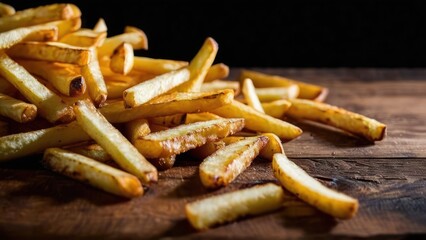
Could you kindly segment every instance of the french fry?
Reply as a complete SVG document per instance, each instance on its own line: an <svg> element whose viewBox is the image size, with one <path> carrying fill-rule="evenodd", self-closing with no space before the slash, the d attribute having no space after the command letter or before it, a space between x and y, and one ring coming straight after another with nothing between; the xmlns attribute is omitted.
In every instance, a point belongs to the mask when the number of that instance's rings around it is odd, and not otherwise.
<svg viewBox="0 0 426 240"><path fill-rule="evenodd" d="M183 125L177 127L162 131L149 134L141 138L138 138L135 142L135 146L142 154L148 158L159 158L174 155L185 152L196 147L204 144L209 141L215 141L239 131L244 127L244 119L238 118L233 119L219 119Z"/></svg>
<svg viewBox="0 0 426 240"><path fill-rule="evenodd" d="M81 73L85 80L87 84L89 96L90 96L96 106L102 106L106 100L108 95L108 92L106 84L100 68L99 63L96 57L93 57L90 63L86 65L81 68ZM97 55L95 49L91 49L93 56Z"/></svg>
<svg viewBox="0 0 426 240"><path fill-rule="evenodd" d="M220 119L221 117L215 114L207 112L203 112L201 113L192 113L186 114L185 120L185 124L193 123L196 122L212 120L216 119Z"/></svg>
<svg viewBox="0 0 426 240"><path fill-rule="evenodd" d="M80 47L98 47L102 45L105 40L107 33L105 32L96 32L90 29L79 29L78 31L72 32L67 34L60 39L60 42Z"/></svg>
<svg viewBox="0 0 426 240"><path fill-rule="evenodd" d="M120 45L125 42L126 42L132 45L133 49L137 50L142 49L147 50L148 48L148 40L145 33L143 31L133 27L130 31L128 27L127 29L128 33L123 33L115 36L106 38L102 45L98 48L98 54L101 56L111 56L114 50Z"/></svg>
<svg viewBox="0 0 426 240"><path fill-rule="evenodd" d="M175 93L158 97L148 103L132 108L125 108L124 101L118 101L104 106L100 108L100 111L110 122L115 123L125 122L140 118L147 118L165 116L182 113L190 113L208 111L212 109L217 108L230 103L233 98L233 90L223 90L219 91L198 93Z"/></svg>
<svg viewBox="0 0 426 240"><path fill-rule="evenodd" d="M108 99L113 99L120 98L121 101L125 90L134 86L144 81L150 80L155 77L154 75L147 73L138 72L134 71L131 72L127 75L123 75L114 73L110 70L107 72L103 66L101 69L104 76L104 80L107 87Z"/></svg>
<svg viewBox="0 0 426 240"><path fill-rule="evenodd" d="M292 104L290 108L285 114L294 118L314 121L329 125L341 129L357 136L362 137L372 142L381 140L385 137L386 129L386 125L373 119L363 116L363 115L351 112L342 108L323 103L308 100L298 99L289 100Z"/></svg>
<svg viewBox="0 0 426 240"><path fill-rule="evenodd" d="M186 115L187 114L174 114L174 115L159 117L157 117L149 118L149 123L152 124L160 125L168 127L175 127L184 123L185 123Z"/></svg>
<svg viewBox="0 0 426 240"><path fill-rule="evenodd" d="M302 134L302 130L296 126L281 120L259 112L248 106L234 100L229 104L225 105L221 107L210 110L211 112L223 117L228 118L237 117L241 117L245 119L245 128L255 131L264 132L262 133L270 132L275 134L281 139L286 141L291 140L297 137Z"/></svg>
<svg viewBox="0 0 426 240"><path fill-rule="evenodd" d="M21 66L7 56L4 52L0 52L0 74L15 86L24 97L32 103L37 106L37 110L39 114L51 122L68 122L74 119L72 108L64 103L61 98L38 81Z"/></svg>
<svg viewBox="0 0 426 240"><path fill-rule="evenodd" d="M348 219L352 217L356 214L359 205L357 200L344 194L328 188L310 176L301 168L287 158L285 154L274 154L272 165L275 177L279 180L284 187L304 201L324 212L340 219Z"/></svg>
<svg viewBox="0 0 426 240"><path fill-rule="evenodd" d="M264 113L263 107L262 106L257 95L256 94L256 90L254 87L252 80L248 78L246 78L245 80L244 78L242 85L242 89L243 95L249 106L258 111Z"/></svg>
<svg viewBox="0 0 426 240"><path fill-rule="evenodd" d="M9 48L15 44L24 40L52 40L57 37L58 31L57 27L53 26L45 25L35 25L37 26L19 28L0 33L0 50Z"/></svg>
<svg viewBox="0 0 426 240"><path fill-rule="evenodd" d="M239 82L235 81L223 80L214 80L214 81L203 83L200 89L200 91L204 91L203 92L207 91L211 91L225 89L233 89L235 93L235 95L238 95L240 91L240 86Z"/></svg>
<svg viewBox="0 0 426 240"><path fill-rule="evenodd" d="M284 201L284 192L282 188L272 183L269 183L261 185L257 185L253 187L245 189L227 193L206 198L189 203L185 205L185 213L188 220L194 228L200 230L207 229L213 226L235 220L240 217L248 215L257 215L272 211L281 208Z"/></svg>
<svg viewBox="0 0 426 240"><path fill-rule="evenodd" d="M96 144L88 144L80 146L73 147L68 149L69 150L100 162L107 162L112 160L112 157L99 145L95 143Z"/></svg>
<svg viewBox="0 0 426 240"><path fill-rule="evenodd" d="M172 168L176 160L176 155L172 155L170 156L158 158L154 158L148 159L154 166L160 170L166 170Z"/></svg>
<svg viewBox="0 0 426 240"><path fill-rule="evenodd" d="M93 29L93 31L98 32L107 32L108 29L104 19L103 18L99 18Z"/></svg>
<svg viewBox="0 0 426 240"><path fill-rule="evenodd" d="M81 12L79 10L75 5L71 4L53 4L49 5L33 8L29 8L21 11L17 11L14 15L4 16L0 18L0 32L4 32L13 29L35 25L44 23L52 21L69 19L79 17L81 16Z"/></svg>
<svg viewBox="0 0 426 240"><path fill-rule="evenodd" d="M150 133L151 131L149 125L148 120L144 119L136 119L125 123L125 129L124 131L127 138L133 145L137 139L142 137Z"/></svg>
<svg viewBox="0 0 426 240"><path fill-rule="evenodd" d="M125 75L126 75L132 70L134 61L134 57L133 48L131 44L124 42L115 49L111 57L110 63L110 67L112 71Z"/></svg>
<svg viewBox="0 0 426 240"><path fill-rule="evenodd" d="M109 166L82 155L58 148L49 148L44 152L43 159L43 166L61 174L88 184L105 191L120 196L128 198L132 198L140 196L143 194L143 189L139 180L134 176L121 170Z"/></svg>
<svg viewBox="0 0 426 240"><path fill-rule="evenodd" d="M297 97L299 93L299 86L295 84L291 85L287 86L289 87L280 87L260 88L256 88L256 94L261 102L269 102L277 100L286 99L292 99Z"/></svg>
<svg viewBox="0 0 426 240"><path fill-rule="evenodd" d="M282 118L287 110L290 108L291 104L292 103L287 100L283 99L279 100L276 100L271 102L263 103L262 102L262 106L266 114L276 118Z"/></svg>
<svg viewBox="0 0 426 240"><path fill-rule="evenodd" d="M57 62L73 64L81 66L88 64L91 58L94 57L89 49L80 47L77 47L62 43L58 42L40 42L28 41L26 42L21 42L15 45L7 50L7 54L11 57L16 58L21 58L33 60L41 60L53 62Z"/></svg>
<svg viewBox="0 0 426 240"><path fill-rule="evenodd" d="M142 156L138 151L115 127L111 125L99 111L95 107L90 101L77 101L74 107L74 111L76 115L76 119L86 133L90 136L112 156L113 160L125 170L141 179L145 183L156 182L158 178L157 169Z"/></svg>
<svg viewBox="0 0 426 240"><path fill-rule="evenodd" d="M199 147L192 149L189 151L190 155L196 158L196 159L203 160L218 150L223 148L227 145L226 144L224 140L225 139L230 137L226 137L226 138L218 140L218 141L207 142L203 145Z"/></svg>
<svg viewBox="0 0 426 240"><path fill-rule="evenodd" d="M228 145L218 150L214 153L203 160L199 167L199 173L202 184L207 188L211 188L212 189L226 186L230 183L246 169L258 155L260 151L268 142L268 138L263 136L257 137L249 137Z"/></svg>
<svg viewBox="0 0 426 240"><path fill-rule="evenodd" d="M299 87L299 98L310 99L319 101L323 101L326 97L328 92L328 89L320 86L290 79L279 76L266 74L254 71L242 70L239 79L242 80L246 78L251 78L256 88L260 88L277 87L287 87L290 85L297 84Z"/></svg>
<svg viewBox="0 0 426 240"><path fill-rule="evenodd" d="M58 35L57 39L59 40L64 36L72 32L74 32L80 29L82 24L81 18L79 17L75 18L65 20L61 20L45 23L45 25L48 25L55 26L58 30L57 36Z"/></svg>
<svg viewBox="0 0 426 240"><path fill-rule="evenodd" d="M14 7L10 5L4 3L0 3L0 17L9 16L14 15L16 12Z"/></svg>
<svg viewBox="0 0 426 240"><path fill-rule="evenodd" d="M224 79L228 77L229 73L229 68L226 64L222 63L217 63L219 64L215 64L210 67L205 77L204 82L210 82L216 80Z"/></svg>
<svg viewBox="0 0 426 240"><path fill-rule="evenodd" d="M76 122L71 122L73 123L53 126L55 127L46 128L29 132L20 133L4 136L0 138L0 162L14 159L38 153L42 153L46 148L53 147L59 147L81 142L90 140L91 139Z"/></svg>
<svg viewBox="0 0 426 240"><path fill-rule="evenodd" d="M24 60L19 60L18 63L24 67L27 71L33 74L40 76L44 79L51 83L53 87L61 93L67 96L78 96L83 94L86 90L86 83L84 79L80 74L80 70L77 66L70 64L51 62L44 61Z"/></svg>
<svg viewBox="0 0 426 240"><path fill-rule="evenodd" d="M14 121L22 123L28 122L34 120L37 114L37 107L33 104L29 104L6 95L0 93L0 115L3 116L7 117L14 120Z"/></svg>
<svg viewBox="0 0 426 240"><path fill-rule="evenodd" d="M184 61L179 61L167 59L158 59L138 56L134 56L134 60L133 69L140 71L147 72L155 75L159 75L188 66L188 62Z"/></svg>

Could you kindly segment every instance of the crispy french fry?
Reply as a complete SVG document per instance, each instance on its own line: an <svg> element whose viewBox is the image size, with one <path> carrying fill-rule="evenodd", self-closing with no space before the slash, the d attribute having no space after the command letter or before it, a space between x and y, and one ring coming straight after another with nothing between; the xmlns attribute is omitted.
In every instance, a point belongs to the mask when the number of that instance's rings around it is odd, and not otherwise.
<svg viewBox="0 0 426 240"><path fill-rule="evenodd" d="M3 161L11 160L30 155L43 152L46 148L53 147L59 147L90 140L90 136L86 134L80 126L76 122L71 123L33 131L9 135L0 138L0 162Z"/></svg>
<svg viewBox="0 0 426 240"><path fill-rule="evenodd" d="M161 96L145 104L131 108L125 108L124 101L119 101L107 105L100 108L101 113L111 122L116 123L129 121L140 118L147 118L165 116L182 113L190 113L208 111L212 109L217 108L230 103L232 100L234 95L232 90L223 90L219 91L198 93L175 93Z"/></svg>
<svg viewBox="0 0 426 240"><path fill-rule="evenodd" d="M127 89L132 87L144 81L150 80L154 77L156 77L151 74L137 72L139 73L137 73L133 71L129 74L128 75L124 75L113 73L104 74L105 71L104 68L101 68L104 75L105 83L107 87L108 95L108 99L115 99L119 98L121 101L123 96L123 92Z"/></svg>
<svg viewBox="0 0 426 240"><path fill-rule="evenodd" d="M106 38L102 45L98 48L98 54L101 56L111 56L114 50L120 45L124 42L126 42L132 45L133 49L137 50L142 49L148 50L148 40L145 33L141 30L139 29L139 30L127 31L129 32L125 33ZM138 28L131 28L133 29L137 29Z"/></svg>
<svg viewBox="0 0 426 240"><path fill-rule="evenodd" d="M255 71L243 70L238 78L241 80L248 78L252 79L253 83L254 83L255 87L261 88L276 87L288 87L289 85L296 84L299 86L299 93L298 97L308 99L314 99L318 101L322 101L327 97L328 89L320 86L290 79L275 75L271 75L258 72Z"/></svg>
<svg viewBox="0 0 426 240"><path fill-rule="evenodd" d="M222 63L217 63L219 64L215 64L210 67L205 77L204 82L210 82L215 80L224 79L228 77L229 73L229 68L226 64Z"/></svg>
<svg viewBox="0 0 426 240"><path fill-rule="evenodd" d="M0 115L3 116L7 117L14 120L14 121L22 123L28 122L34 120L37 114L37 107L33 104L29 104L6 95L0 93Z"/></svg>
<svg viewBox="0 0 426 240"><path fill-rule="evenodd" d="M28 42L21 42L8 49L7 52L8 55L14 58L21 58L33 60L41 60L53 62L57 62L73 64L81 66L88 64L91 58L94 57L89 49L80 47L77 47L62 43L58 42L37 42L32 41Z"/></svg>
<svg viewBox="0 0 426 240"><path fill-rule="evenodd" d="M256 94L256 90L254 87L252 80L248 78L247 78L243 80L242 89L243 95L249 106L260 112L264 113L264 111L259 99Z"/></svg>
<svg viewBox="0 0 426 240"><path fill-rule="evenodd" d="M80 70L77 66L70 64L51 62L44 61L24 60L19 60L18 63L24 67L28 71L33 74L40 76L44 79L51 83L53 87L61 93L67 96L78 96L83 94L86 90L86 83L84 79L81 75Z"/></svg>
<svg viewBox="0 0 426 240"><path fill-rule="evenodd" d="M123 92L123 98L127 107L133 107L141 105L158 96L167 92L171 89L177 86L186 82L190 79L190 71L186 68L181 68L181 69L169 72L158 76L150 80L142 82L128 89Z"/></svg>
<svg viewBox="0 0 426 240"><path fill-rule="evenodd" d="M39 40L51 40L56 37L57 37L58 31L57 27L53 26L45 25L35 25L37 26L25 27L19 28L0 33L0 49L4 49L9 48L15 44L24 40L36 39Z"/></svg>
<svg viewBox="0 0 426 240"><path fill-rule="evenodd" d="M157 117L149 118L149 120L150 124L154 124L161 125L168 127L174 127L182 124L185 123L186 114L175 114L173 115L161 117Z"/></svg>
<svg viewBox="0 0 426 240"><path fill-rule="evenodd" d="M176 160L176 155L172 155L170 156L158 158L154 158L148 159L154 166L160 170L166 170L172 168Z"/></svg>
<svg viewBox="0 0 426 240"><path fill-rule="evenodd" d="M213 81L205 83L204 82L199 90L204 92L207 91L211 91L225 89L233 89L235 93L235 95L238 95L240 91L240 83L236 81L222 80L213 80Z"/></svg>
<svg viewBox="0 0 426 240"><path fill-rule="evenodd" d="M196 147L204 144L209 141L215 141L239 131L244 127L244 119L238 118L233 119L219 119L188 124L162 131L149 134L141 138L138 138L135 142L135 146L142 154L148 158L159 158L174 155L185 152Z"/></svg>
<svg viewBox="0 0 426 240"><path fill-rule="evenodd" d="M110 67L112 71L125 75L126 75L132 70L134 61L134 57L133 48L131 44L124 42L115 49L111 57L110 63Z"/></svg>
<svg viewBox="0 0 426 240"><path fill-rule="evenodd" d="M287 158L285 154L274 154L272 165L275 177L279 180L284 187L301 199L322 211L335 217L343 219L348 219L352 217L356 214L358 207L358 200L355 199L344 194L328 188L310 176L301 168Z"/></svg>
<svg viewBox="0 0 426 240"><path fill-rule="evenodd" d="M314 121L322 123L341 129L357 136L359 136L373 142L382 140L385 136L386 130L386 125L373 119L364 116L338 107L327 104L309 100L297 99L289 100L292 104L290 108L285 114L294 118Z"/></svg>
<svg viewBox="0 0 426 240"><path fill-rule="evenodd" d="M186 114L185 120L185 124L193 123L195 122L206 121L216 119L220 119L221 117L215 114L207 112L203 112L201 113L194 113Z"/></svg>
<svg viewBox="0 0 426 240"><path fill-rule="evenodd" d="M81 68L81 73L85 80L87 84L89 96L90 96L96 106L102 106L107 98L108 92L105 81L100 68L99 63L96 57L94 57L89 64L86 65ZM91 49L93 56L97 55L95 49Z"/></svg>
<svg viewBox="0 0 426 240"><path fill-rule="evenodd" d="M49 121L52 122L68 122L75 118L71 107L65 104L60 97L39 82L21 66L7 56L4 52L0 52L0 74L16 87L22 95L32 103L36 105L38 113Z"/></svg>
<svg viewBox="0 0 426 240"><path fill-rule="evenodd" d="M2 77L0 75L0 93L1 93L13 96L17 90L11 83Z"/></svg>
<svg viewBox="0 0 426 240"><path fill-rule="evenodd" d="M287 110L290 108L291 104L292 103L284 99L280 99L282 100L276 100L271 102L263 103L262 102L262 106L266 114L276 118L282 118Z"/></svg>
<svg viewBox="0 0 426 240"><path fill-rule="evenodd" d="M53 4L49 5L26 9L21 11L17 11L14 15L4 16L0 18L0 32L8 31L9 30L24 27L35 25L52 21L69 19L79 17L81 16L81 12L79 10L75 5L71 4Z"/></svg>
<svg viewBox="0 0 426 240"><path fill-rule="evenodd" d="M106 32L96 32L90 29L79 29L78 31L72 32L67 34L60 39L60 42L80 47L98 47L102 45L105 40L106 36Z"/></svg>
<svg viewBox="0 0 426 240"><path fill-rule="evenodd" d="M136 119L125 123L125 129L124 131L127 138L133 145L137 139L142 137L150 133L151 131L149 125L148 120L144 119Z"/></svg>
<svg viewBox="0 0 426 240"><path fill-rule="evenodd" d="M45 23L45 25L49 25L57 27L58 31L57 35L58 35L57 39L60 39L67 34L74 32L80 29L82 24L81 18L79 17L70 19L64 20L62 20Z"/></svg>
<svg viewBox="0 0 426 240"><path fill-rule="evenodd" d="M115 127L111 125L99 111L95 107L90 101L77 101L74 107L74 111L76 115L76 120L87 133L90 136L109 153L117 164L125 170L141 179L144 183L157 182L158 176L156 168L145 159L138 151Z"/></svg>
<svg viewBox="0 0 426 240"><path fill-rule="evenodd" d="M234 143L228 145L218 150L214 153L203 160L199 167L199 172L201 181L204 186L212 189L226 186L230 183L246 169L258 155L260 151L268 142L268 138L263 136L256 137L248 137Z"/></svg>
<svg viewBox="0 0 426 240"><path fill-rule="evenodd" d="M104 19L103 18L99 18L93 29L93 31L98 32L107 32L107 26Z"/></svg>
<svg viewBox="0 0 426 240"><path fill-rule="evenodd" d="M275 210L281 208L284 201L284 192L282 188L272 183L266 183L268 184L259 185L249 188L214 196L199 200L186 204L185 211L187 218L193 227L199 230L206 229L215 225L221 224L235 220L240 217L248 215L257 215Z"/></svg>
<svg viewBox="0 0 426 240"><path fill-rule="evenodd" d="M52 170L66 176L86 183L110 193L128 198L132 198L140 196L143 194L143 189L139 180L134 176L121 170L109 166L82 155L58 148L47 148L43 157L43 165Z"/></svg>
<svg viewBox="0 0 426 240"><path fill-rule="evenodd" d="M167 59L160 59L150 58L146 57L134 56L134 62L133 69L141 71L150 73L155 75L159 75L188 66L188 62L184 61L180 61Z"/></svg>
<svg viewBox="0 0 426 240"><path fill-rule="evenodd" d="M297 97L299 93L299 86L295 84L284 87L280 87L260 88L256 88L256 94L261 102L269 102L277 100L286 99L292 99Z"/></svg>
<svg viewBox="0 0 426 240"><path fill-rule="evenodd" d="M10 5L4 3L0 3L0 17L9 16L14 15L16 12L14 7Z"/></svg>
<svg viewBox="0 0 426 240"><path fill-rule="evenodd" d="M275 134L281 139L286 141L291 140L297 137L302 134L302 130L296 126L281 120L272 117L263 113L258 112L252 108L234 100L232 103L225 105L221 107L210 110L212 112L220 116L229 118L236 117L241 117L245 119L245 128L255 131L264 132L262 133L270 132Z"/></svg>
<svg viewBox="0 0 426 240"><path fill-rule="evenodd" d="M87 144L85 145L73 147L69 149L71 151L82 155L100 162L107 162L112 160L112 158L100 145L96 144Z"/></svg>

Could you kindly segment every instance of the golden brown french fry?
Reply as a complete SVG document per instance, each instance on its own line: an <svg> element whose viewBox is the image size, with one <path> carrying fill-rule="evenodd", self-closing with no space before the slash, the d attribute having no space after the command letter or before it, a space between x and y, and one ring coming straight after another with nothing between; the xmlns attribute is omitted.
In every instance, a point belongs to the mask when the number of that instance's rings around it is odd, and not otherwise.
<svg viewBox="0 0 426 240"><path fill-rule="evenodd" d="M111 155L115 162L128 172L135 175L145 183L156 182L158 178L157 169L144 158L138 151L115 127L111 125L99 111L95 107L90 101L77 101L74 107L74 111L76 115L76 119L83 129L90 136Z"/></svg>
<svg viewBox="0 0 426 240"><path fill-rule="evenodd" d="M185 82L185 83L178 86L171 91L190 92L199 92L202 84L209 68L210 68L216 56L218 49L218 44L214 39L209 37L204 42L201 48L196 55L191 61L188 67L191 74L189 81Z"/></svg>
<svg viewBox="0 0 426 240"><path fill-rule="evenodd" d="M74 32L80 29L82 24L81 18L79 17L70 19L64 20L62 20L45 23L45 25L49 25L56 26L58 30L57 36L58 35L57 39L60 39L67 34Z"/></svg>
<svg viewBox="0 0 426 240"><path fill-rule="evenodd" d="M0 162L2 161L11 160L30 155L43 152L46 148L53 147L59 147L90 140L90 136L86 134L80 126L76 122L71 123L33 131L9 135L0 138Z"/></svg>
<svg viewBox="0 0 426 240"><path fill-rule="evenodd" d="M107 33L105 32L96 32L90 29L79 29L78 31L72 32L67 34L60 39L60 42L80 47L98 47L102 45L106 38Z"/></svg>
<svg viewBox="0 0 426 240"><path fill-rule="evenodd" d="M235 93L235 95L238 95L240 91L240 83L236 81L222 80L214 80L214 81L203 83L200 89L200 91L211 91L223 89L233 89Z"/></svg>
<svg viewBox="0 0 426 240"><path fill-rule="evenodd" d="M107 26L104 19L103 18L99 18L93 29L93 31L98 32L107 32Z"/></svg>
<svg viewBox="0 0 426 240"><path fill-rule="evenodd" d="M0 3L0 17L8 16L13 15L16 13L16 12L13 6L3 3Z"/></svg>
<svg viewBox="0 0 426 240"><path fill-rule="evenodd" d="M243 96L247 102L248 106L249 106L258 111L264 113L264 111L259 99L256 94L256 90L254 87L252 80L248 78L247 78L243 80L242 87Z"/></svg>
<svg viewBox="0 0 426 240"><path fill-rule="evenodd" d="M299 93L299 86L295 84L284 87L280 87L260 88L256 88L256 94L261 102L269 102L277 100L286 99L292 99L297 97Z"/></svg>
<svg viewBox="0 0 426 240"><path fill-rule="evenodd" d="M53 62L57 62L73 64L81 66L88 64L91 58L94 57L89 49L80 47L77 47L62 43L58 42L42 42L29 41L25 42L21 42L8 49L7 52L8 55L14 58L21 58L33 60L41 60Z"/></svg>
<svg viewBox="0 0 426 240"><path fill-rule="evenodd" d="M154 158L148 159L154 166L160 170L166 170L172 168L176 160L176 155L172 155L170 156L158 158Z"/></svg>
<svg viewBox="0 0 426 240"><path fill-rule="evenodd" d="M143 194L143 189L139 180L134 176L121 170L109 166L82 155L58 148L49 148L44 152L43 159L43 165L47 168L66 176L86 183L110 193L128 198L132 198L140 196Z"/></svg>
<svg viewBox="0 0 426 240"><path fill-rule="evenodd" d="M37 110L40 115L51 122L68 122L75 118L71 107L65 104L60 97L46 87L25 70L25 69L10 58L3 52L0 51L0 74L17 88L22 95L33 104L37 106Z"/></svg>
<svg viewBox="0 0 426 240"><path fill-rule="evenodd" d="M199 200L186 204L185 211L187 218L193 227L199 230L203 230L218 224L221 224L235 220L240 217L248 215L257 215L275 210L281 208L284 200L284 192L282 188L272 183L269 183L261 185L257 185L253 187L223 194L210 197Z"/></svg>
<svg viewBox="0 0 426 240"><path fill-rule="evenodd" d="M93 57L90 63L86 65L81 68L81 73L85 80L87 84L89 96L90 96L96 106L102 106L106 100L108 93L105 81L101 71L97 57ZM95 49L91 49L93 56L97 55Z"/></svg>
<svg viewBox="0 0 426 240"><path fill-rule="evenodd" d="M71 151L82 155L100 162L107 162L112 160L112 157L99 145L95 143L96 144L88 144L80 146L73 147L68 149Z"/></svg>
<svg viewBox="0 0 426 240"><path fill-rule="evenodd" d="M279 180L284 187L304 201L324 212L340 219L347 219L352 217L356 214L358 207L358 200L355 199L344 194L328 188L310 176L301 168L287 158L285 154L274 154L272 165L275 177Z"/></svg>
<svg viewBox="0 0 426 240"><path fill-rule="evenodd" d="M79 10L75 5L71 4L53 4L49 5L33 8L29 8L24 10L18 11L15 14L7 16L0 17L0 32L8 31L9 30L24 27L40 24L52 21L69 19L79 17L81 16L81 12Z"/></svg>
<svg viewBox="0 0 426 240"><path fill-rule="evenodd" d="M171 71L180 69L180 68L188 66L188 62L184 61L180 61L167 59L160 59L150 58L146 57L134 56L134 62L133 69L149 73L156 75L160 75Z"/></svg>
<svg viewBox="0 0 426 240"><path fill-rule="evenodd" d="M111 57L110 64L111 71L121 74L126 75L132 70L134 61L134 57L133 48L131 44L124 42L115 49Z"/></svg>
<svg viewBox="0 0 426 240"><path fill-rule="evenodd" d="M79 67L75 66L76 65L62 63L42 61L26 60L19 60L18 63L24 67L27 71L33 74L40 76L44 79L51 83L53 87L61 93L67 96L78 96L83 94L86 90L86 83L83 77L81 76Z"/></svg>
<svg viewBox="0 0 426 240"><path fill-rule="evenodd" d="M210 67L205 77L204 82L210 82L216 80L224 79L228 77L229 73L229 68L226 64L222 63L217 63L219 64L215 64Z"/></svg>
<svg viewBox="0 0 426 240"><path fill-rule="evenodd" d="M101 113L111 122L116 123L129 121L140 118L147 118L165 116L182 113L190 113L207 111L228 104L232 101L234 95L232 90L223 90L219 91L198 93L174 93L158 97L145 104L131 108L125 108L124 101L118 101L107 105L100 108Z"/></svg>
<svg viewBox="0 0 426 240"><path fill-rule="evenodd" d="M24 40L36 39L39 40L51 40L56 37L57 37L58 31L57 27L53 26L43 25L35 25L37 26L25 27L19 28L0 33L0 49L4 49L9 48L15 44Z"/></svg>
<svg viewBox="0 0 426 240"><path fill-rule="evenodd" d="M148 120L144 119L136 119L125 123L125 129L124 131L127 138L133 145L137 139L142 137L150 133L151 131L149 125Z"/></svg>
<svg viewBox="0 0 426 240"><path fill-rule="evenodd" d="M154 98L167 92L171 89L186 82L190 79L190 71L186 68L181 68L181 69L169 72L158 76L150 80L145 81L138 84L128 89L123 92L123 98L127 107L135 107L145 103Z"/></svg>
<svg viewBox="0 0 426 240"><path fill-rule="evenodd" d="M29 104L20 100L11 97L7 95L3 94L0 93L0 115L12 119L17 122L23 123L28 122L34 120L37 114L37 107L33 104Z"/></svg>
<svg viewBox="0 0 426 240"><path fill-rule="evenodd" d="M185 124L193 123L195 122L206 121L216 119L220 119L221 117L215 114L207 112L202 112L200 113L192 113L186 114L185 119Z"/></svg>
<svg viewBox="0 0 426 240"><path fill-rule="evenodd" d="M292 104L290 108L285 114L294 118L314 121L322 123L341 129L357 136L362 137L370 141L380 141L385 137L386 129L386 125L373 119L367 117L338 107L327 104L309 100L299 99L294 99L290 100Z"/></svg>
<svg viewBox="0 0 426 240"><path fill-rule="evenodd" d="M209 141L215 141L239 131L244 127L244 119L238 118L232 119L219 119L194 123L182 125L162 131L152 133L140 138L136 139L134 145L142 154L148 158L157 158L166 157L182 153L194 148L202 145Z"/></svg>
<svg viewBox="0 0 426 240"><path fill-rule="evenodd" d="M268 142L268 138L263 136L259 136L257 137L248 137L234 143L232 143L218 150L203 160L199 167L199 173L202 184L206 187L212 189L226 186L230 183L246 169L258 155L260 151Z"/></svg>
<svg viewBox="0 0 426 240"><path fill-rule="evenodd" d="M2 77L0 75L0 93L7 94L13 96L17 90L11 83Z"/></svg>
<svg viewBox="0 0 426 240"><path fill-rule="evenodd" d="M134 86L144 81L150 80L156 76L151 74L133 71L127 75L123 75L114 73L110 70L106 74L107 70L103 67L101 69L104 76L105 83L107 87L108 95L108 99L115 99L120 98L121 101L125 90Z"/></svg>
<svg viewBox="0 0 426 240"><path fill-rule="evenodd" d="M260 88L277 87L288 87L289 85L296 84L299 86L299 93L298 97L300 98L317 100L318 101L322 101L327 97L328 89L320 86L303 82L282 77L283 76L271 75L262 73L254 71L242 70L239 79L242 80L246 78L251 78L256 88Z"/></svg>
<svg viewBox="0 0 426 240"><path fill-rule="evenodd" d="M287 110L290 108L291 104L292 103L284 99L280 99L282 100L276 100L271 102L263 103L262 102L262 106L266 114L276 118L282 118Z"/></svg>
<svg viewBox="0 0 426 240"><path fill-rule="evenodd" d="M241 117L245 119L245 128L255 131L258 131L264 133L268 132L276 134L281 139L286 141L291 140L297 137L302 134L302 130L296 126L281 120L259 112L248 106L234 100L229 104L225 105L221 107L210 110L212 112L220 116L228 118L237 117Z"/></svg>
<svg viewBox="0 0 426 240"><path fill-rule="evenodd" d="M182 124L185 123L186 114L175 114L173 115L160 117L156 117L150 118L149 119L150 124L162 125L163 126L170 127L174 127Z"/></svg>
<svg viewBox="0 0 426 240"><path fill-rule="evenodd" d="M132 45L133 49L137 50L142 49L148 50L148 41L146 35L143 31L139 29L141 31L132 31L125 33L106 38L102 45L98 48L98 54L101 56L111 56L114 50L120 45L124 42L126 42Z"/></svg>

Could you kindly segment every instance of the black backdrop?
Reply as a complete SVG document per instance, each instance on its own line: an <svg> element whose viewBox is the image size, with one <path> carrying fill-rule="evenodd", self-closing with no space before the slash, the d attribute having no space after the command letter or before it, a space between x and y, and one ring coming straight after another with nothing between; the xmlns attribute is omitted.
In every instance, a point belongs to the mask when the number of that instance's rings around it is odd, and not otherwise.
<svg viewBox="0 0 426 240"><path fill-rule="evenodd" d="M267 0L235 1L215 0L195 1L168 1L160 0L130 1L126 0L114 1L100 1L96 0L70 1L78 5L82 11L83 27L92 27L100 16L106 20L109 30L109 35L120 33L126 25L133 25L141 28L146 32L149 42L149 51L137 51L137 54L151 57L190 60L197 51L206 37L211 36L219 43L219 50L216 62L223 62L233 67L386 67L426 67L426 9L422 1L349 0L345 1L318 1L314 0L272 1ZM17 10L59 1L40 1L14 0L4 2L13 5Z"/></svg>

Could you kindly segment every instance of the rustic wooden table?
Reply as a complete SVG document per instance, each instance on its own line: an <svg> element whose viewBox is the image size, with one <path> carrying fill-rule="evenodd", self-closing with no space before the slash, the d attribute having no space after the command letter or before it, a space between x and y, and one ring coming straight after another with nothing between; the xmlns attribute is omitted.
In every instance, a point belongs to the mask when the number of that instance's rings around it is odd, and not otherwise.
<svg viewBox="0 0 426 240"><path fill-rule="evenodd" d="M306 123L294 122L305 131L301 137L285 144L286 155L310 174L327 185L360 199L359 213L351 220L339 221L321 213L301 202L299 206L287 207L275 212L255 217L249 217L206 231L198 232L191 228L184 215L184 203L209 195L225 192L259 183L275 181L269 161L258 159L228 187L213 192L205 190L201 185L197 171L198 161L183 156L172 169L160 173L159 182L149 188L144 196L131 200L125 200L92 188L43 169L39 163L40 156L0 165L0 239L76 239L189 238L198 239L217 238L240 239L254 238L259 239L284 238L355 238L360 237L401 239L409 236L426 237L426 69L391 69L385 70L363 69L256 69L323 85L331 89L327 102L369 116L387 124L388 128L387 137L381 142L369 144L334 131ZM232 76L238 75L238 69L232 69Z"/></svg>

